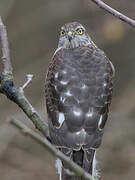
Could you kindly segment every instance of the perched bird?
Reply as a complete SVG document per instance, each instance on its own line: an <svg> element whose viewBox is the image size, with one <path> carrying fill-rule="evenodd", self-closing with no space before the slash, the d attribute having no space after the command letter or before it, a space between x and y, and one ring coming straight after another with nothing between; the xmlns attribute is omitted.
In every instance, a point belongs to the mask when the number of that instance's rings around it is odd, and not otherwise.
<svg viewBox="0 0 135 180"><path fill-rule="evenodd" d="M83 168L95 178L98 178L97 175L95 159L96 153L96 149L100 146L108 113L112 95L113 84L114 68L112 64L106 56L104 52L93 43L86 30L79 22L72 22L66 24L61 28L58 47L54 54L47 73L45 87L46 103L51 142L66 155L70 157L72 160ZM60 180L80 180L76 177L70 176L70 172L65 165L59 160L57 160L58 171Z"/></svg>

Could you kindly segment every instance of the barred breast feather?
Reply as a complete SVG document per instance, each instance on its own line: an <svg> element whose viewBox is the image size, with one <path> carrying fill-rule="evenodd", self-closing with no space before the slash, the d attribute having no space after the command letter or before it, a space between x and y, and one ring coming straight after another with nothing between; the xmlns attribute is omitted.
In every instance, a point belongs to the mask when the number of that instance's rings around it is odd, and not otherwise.
<svg viewBox="0 0 135 180"><path fill-rule="evenodd" d="M108 108L110 104L112 95L112 81L114 73L114 69L112 64L107 58L102 50L93 46L87 46L85 47L80 47L72 49L61 49L56 52L49 66L48 73L47 73L45 90L46 98L46 103L48 115L50 131L50 135L53 143L58 147L74 148L74 150L94 148L98 148L101 143L103 132L104 126L106 122L108 114Z"/></svg>

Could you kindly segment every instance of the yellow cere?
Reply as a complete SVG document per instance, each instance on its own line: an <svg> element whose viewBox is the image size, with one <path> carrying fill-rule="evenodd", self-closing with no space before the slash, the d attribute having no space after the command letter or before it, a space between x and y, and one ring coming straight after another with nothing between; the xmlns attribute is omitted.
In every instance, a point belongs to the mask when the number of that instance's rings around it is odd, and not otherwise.
<svg viewBox="0 0 135 180"><path fill-rule="evenodd" d="M83 30L81 28L77 30L77 32L80 36L81 35L83 34Z"/></svg>
<svg viewBox="0 0 135 180"><path fill-rule="evenodd" d="M74 34L70 31L69 30L68 35L72 35L71 36Z"/></svg>

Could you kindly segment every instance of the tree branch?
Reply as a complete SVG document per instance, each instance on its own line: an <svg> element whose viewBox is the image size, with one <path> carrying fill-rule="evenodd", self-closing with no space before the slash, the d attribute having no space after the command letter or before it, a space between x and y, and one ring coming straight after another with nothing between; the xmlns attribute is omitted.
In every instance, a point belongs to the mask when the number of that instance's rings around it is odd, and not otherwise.
<svg viewBox="0 0 135 180"><path fill-rule="evenodd" d="M114 9L109 6L102 1L100 0L90 0L99 6L101 8L105 10L116 17L128 24L134 27L135 27L135 20L132 19L126 16Z"/></svg>
<svg viewBox="0 0 135 180"><path fill-rule="evenodd" d="M2 57L3 71L3 75L5 79L13 79L12 70L12 68L10 58L9 50L8 46L7 33L6 28L3 23L1 17L0 18L0 37L1 43L2 53Z"/></svg>
<svg viewBox="0 0 135 180"><path fill-rule="evenodd" d="M46 147L50 153L56 157L57 157L63 161L67 166L67 167L75 173L75 175L86 180L95 180L91 175L84 171L84 169L83 169L72 161L71 159L66 156L61 152L54 147L49 141L38 134L31 129L29 128L21 122L17 120L13 119L9 122L13 125L24 132L25 134L29 136L44 147Z"/></svg>
<svg viewBox="0 0 135 180"><path fill-rule="evenodd" d="M33 123L38 130L43 134L46 136L48 136L49 131L48 130L48 124L43 121L38 113L32 106L25 96L22 87L20 88L15 87L13 80L12 66L11 64L9 51L8 44L7 34L6 29L2 21L1 16L0 19L0 36L2 51L2 57L3 71L1 76L0 77L0 93L2 93L6 95L8 99L9 99L17 104L24 112L27 116Z"/></svg>

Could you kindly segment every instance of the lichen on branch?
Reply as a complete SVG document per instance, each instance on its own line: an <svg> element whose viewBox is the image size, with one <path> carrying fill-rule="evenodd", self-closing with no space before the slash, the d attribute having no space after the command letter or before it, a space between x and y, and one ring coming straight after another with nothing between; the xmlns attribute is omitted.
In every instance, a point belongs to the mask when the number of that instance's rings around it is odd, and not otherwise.
<svg viewBox="0 0 135 180"><path fill-rule="evenodd" d="M33 123L35 126L43 135L48 136L49 130L48 132L48 127L47 123L44 122L46 121L43 121L38 113L33 107L25 96L24 93L23 89L22 87L18 88L14 85L13 78L12 66L11 63L9 51L8 42L6 28L3 23L1 17L0 18L0 41L2 50L2 54L1 61L3 65L3 71L0 77L0 93L1 93L7 96L8 100L9 99L18 105L24 112L27 116ZM29 80L27 83L28 84ZM25 85L26 87L26 84Z"/></svg>

